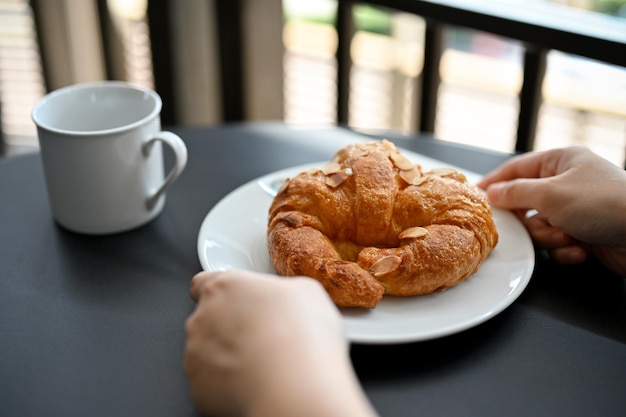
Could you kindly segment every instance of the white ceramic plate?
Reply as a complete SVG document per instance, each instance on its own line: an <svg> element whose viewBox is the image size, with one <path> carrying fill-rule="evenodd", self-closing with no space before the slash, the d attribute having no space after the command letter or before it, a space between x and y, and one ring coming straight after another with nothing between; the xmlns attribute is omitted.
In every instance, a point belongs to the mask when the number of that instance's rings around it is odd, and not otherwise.
<svg viewBox="0 0 626 417"><path fill-rule="evenodd" d="M342 309L347 335L352 342L370 344L388 344L418 341L436 338L462 331L482 323L501 312L518 298L529 282L534 266L534 249L530 238L520 221L509 212L495 209L494 218L499 234L499 243L478 271L460 284L445 291L423 296L407 297L397 297L385 296L374 310ZM226 196L208 213L201 226L198 238L198 252L202 267L208 271L228 270L233 268L264 272L275 273L270 261L265 239L267 215L273 197L267 190L279 188L281 181L314 166L322 166L324 162L299 166L272 173L243 185ZM426 169L450 165L404 150L403 154ZM471 182L478 181L479 175L456 168L466 175Z"/></svg>

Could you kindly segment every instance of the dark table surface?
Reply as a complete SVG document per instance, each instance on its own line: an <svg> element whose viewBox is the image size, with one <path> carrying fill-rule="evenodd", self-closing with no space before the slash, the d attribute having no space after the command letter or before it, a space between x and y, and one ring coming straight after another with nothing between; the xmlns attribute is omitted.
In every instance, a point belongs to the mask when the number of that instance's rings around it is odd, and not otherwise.
<svg viewBox="0 0 626 417"><path fill-rule="evenodd" d="M342 128L295 130L278 123L226 125L215 128L176 129L190 149L187 169L168 192L165 210L154 222L130 232L98 238L71 233L56 226L50 214L39 154L0 159L0 416L12 417L43 416L195 416L182 369L185 320L195 306L188 296L189 279L201 269L196 248L197 233L208 210L230 191L256 177L289 166L329 159L337 149L364 136ZM352 345L352 360L366 393L383 416L617 416L626 414L626 296L623 281L592 261L577 267L558 267L538 251L535 271L527 290L508 309L485 323L454 335L430 341L397 345ZM509 156L427 138L410 138L388 134L398 145L481 174L500 164Z"/></svg>

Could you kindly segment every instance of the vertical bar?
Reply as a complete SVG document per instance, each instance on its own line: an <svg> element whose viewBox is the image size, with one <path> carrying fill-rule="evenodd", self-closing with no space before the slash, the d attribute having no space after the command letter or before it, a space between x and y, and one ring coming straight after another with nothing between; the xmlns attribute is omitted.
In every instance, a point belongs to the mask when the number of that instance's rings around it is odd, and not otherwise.
<svg viewBox="0 0 626 417"><path fill-rule="evenodd" d="M109 80L114 79L114 68L111 44L111 25L108 7L107 0L97 0L98 19L100 28L101 39L103 47L106 78Z"/></svg>
<svg viewBox="0 0 626 417"><path fill-rule="evenodd" d="M39 4L39 0L29 0L29 4L33 17L39 54L41 61L42 73L45 89L48 93L52 89L51 85L49 63L49 58L43 45L42 38L43 38L42 29L42 17Z"/></svg>
<svg viewBox="0 0 626 417"><path fill-rule="evenodd" d="M2 101L0 96L0 157L4 156L7 151L7 149L5 137L3 128L2 115Z"/></svg>
<svg viewBox="0 0 626 417"><path fill-rule="evenodd" d="M353 1L349 0L339 0L338 5L336 23L336 27L338 38L338 44L336 53L337 69L337 123L347 125L349 120L350 73L351 69L351 65L350 46L354 31L354 24L352 12Z"/></svg>
<svg viewBox="0 0 626 417"><path fill-rule="evenodd" d="M217 21L222 93L222 112L224 121L240 121L245 119L243 64L242 9L242 0L215 0Z"/></svg>
<svg viewBox="0 0 626 417"><path fill-rule="evenodd" d="M94 1L49 0L51 1L30 1L36 25L38 44L41 52L46 85L48 91L79 82L101 79L105 77L100 34L97 29L97 12Z"/></svg>
<svg viewBox="0 0 626 417"><path fill-rule="evenodd" d="M427 19L426 24L424 46L424 63L421 81L422 81L420 106L419 131L425 132L434 133L437 107L438 91L441 82L440 71L440 64L443 51L443 25L438 22Z"/></svg>
<svg viewBox="0 0 626 417"><path fill-rule="evenodd" d="M107 80L127 80L130 78L125 66L124 49L124 41L120 32L115 29L113 19L109 9L107 0L97 0L98 19L103 49L105 76Z"/></svg>
<svg viewBox="0 0 626 417"><path fill-rule="evenodd" d="M246 29L242 31L244 49L243 62L243 84L245 89L244 112L247 120L280 120L284 118L284 65L285 47L283 41L284 25L283 0L246 0L242 9L242 26Z"/></svg>
<svg viewBox="0 0 626 417"><path fill-rule="evenodd" d="M527 45L524 55L523 72L523 82L519 97L520 106L518 120L517 137L515 149L516 152L526 152L533 150L536 133L539 111L542 101L542 86L547 66L547 49L542 48L531 45Z"/></svg>
<svg viewBox="0 0 626 417"><path fill-rule="evenodd" d="M163 105L161 113L161 120L164 125L171 125L176 124L176 118L175 114L176 102L173 74L173 58L171 36L171 25L169 17L170 13L170 1L149 1L147 4L147 16L148 20L153 66L153 70L155 89L161 97L163 101Z"/></svg>

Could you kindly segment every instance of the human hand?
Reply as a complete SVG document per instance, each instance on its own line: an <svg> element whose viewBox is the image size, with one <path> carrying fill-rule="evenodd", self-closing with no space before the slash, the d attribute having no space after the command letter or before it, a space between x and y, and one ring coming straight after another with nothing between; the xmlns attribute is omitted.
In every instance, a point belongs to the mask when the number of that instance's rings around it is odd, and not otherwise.
<svg viewBox="0 0 626 417"><path fill-rule="evenodd" d="M373 415L360 389L350 363L347 340L344 335L340 314L320 284L309 278L278 278L274 276L242 271L229 271L217 273L201 272L194 277L191 284L191 297L199 303L186 324L187 340L184 362L193 400L200 412L217 416L253 415L262 416L294 415L305 416Z"/></svg>
<svg viewBox="0 0 626 417"><path fill-rule="evenodd" d="M626 172L583 147L572 147L541 152L532 152L515 157L484 177L477 185L485 190L492 205L514 211L522 221L538 246L546 249L557 262L571 264L582 262L589 253L593 253L609 268L621 275L626 276L626 199Z"/></svg>

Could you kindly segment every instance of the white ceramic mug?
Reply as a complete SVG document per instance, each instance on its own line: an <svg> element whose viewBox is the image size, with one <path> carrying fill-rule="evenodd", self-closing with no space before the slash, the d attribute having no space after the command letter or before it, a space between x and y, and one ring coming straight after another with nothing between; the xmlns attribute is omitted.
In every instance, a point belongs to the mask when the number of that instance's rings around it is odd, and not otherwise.
<svg viewBox="0 0 626 417"><path fill-rule="evenodd" d="M93 83L79 84L59 89L48 94L33 108L32 117L37 129L49 200L54 218L61 226L76 232L90 234L106 234L126 231L142 225L153 219L162 211L165 201L165 191L181 173L187 162L187 150L182 140L175 134L161 130L160 123L161 100L156 92L123 82L103 81ZM162 143L169 145L175 156L174 166L168 174L164 175Z"/></svg>

